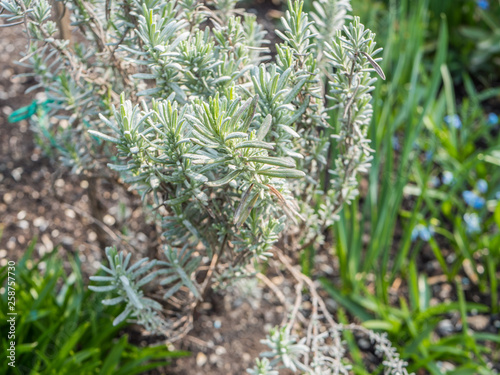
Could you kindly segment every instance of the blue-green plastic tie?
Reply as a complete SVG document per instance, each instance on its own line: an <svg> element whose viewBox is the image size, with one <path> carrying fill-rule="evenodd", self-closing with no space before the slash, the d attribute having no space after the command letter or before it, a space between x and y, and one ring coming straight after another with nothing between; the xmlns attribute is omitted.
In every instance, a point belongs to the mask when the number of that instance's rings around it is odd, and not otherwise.
<svg viewBox="0 0 500 375"><path fill-rule="evenodd" d="M18 122L22 120L31 118L37 112L38 108L42 108L42 110L47 114L50 108L48 104L52 103L55 100L50 99L40 102L34 99L33 102L27 106L22 107L16 110L8 116L8 123L14 123Z"/></svg>

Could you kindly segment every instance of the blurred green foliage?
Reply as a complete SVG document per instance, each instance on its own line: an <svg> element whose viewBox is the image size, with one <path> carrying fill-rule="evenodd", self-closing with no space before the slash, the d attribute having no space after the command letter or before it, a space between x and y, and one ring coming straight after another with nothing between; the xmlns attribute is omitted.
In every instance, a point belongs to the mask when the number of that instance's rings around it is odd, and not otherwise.
<svg viewBox="0 0 500 375"><path fill-rule="evenodd" d="M444 19L446 20L447 33L449 38L447 52L447 64L456 85L463 84L463 74L473 74L476 82L487 88L491 87L500 81L500 5L498 1L484 0L433 0L408 2L404 0L352 0L353 8L353 14L358 15L366 25L377 32L379 38L387 40L391 32L402 32L404 21L419 13L421 9L426 9L425 19L425 27L422 31L423 41L422 45L426 53L435 54L439 51L437 43L441 25ZM395 28L391 28L389 14L398 8L401 24L396 20ZM407 34L401 36L409 39L410 35Z"/></svg>
<svg viewBox="0 0 500 375"><path fill-rule="evenodd" d="M500 142L498 116L489 110L491 103L499 102L500 92L498 87L497 42L500 17L498 3L481 3L474 1L449 1L407 0L369 1L353 0L353 12L375 32L384 52L382 67L387 76L386 82L378 82L374 94L374 114L371 130L372 147L376 150L365 193L351 205L343 208L340 221L333 226L333 252L339 261L339 278L322 278L323 286L340 305L339 318L349 322L354 317L361 320L367 328L389 332L391 340L399 345L403 357L410 362L409 371L424 370L432 374L491 374L500 361L500 334L493 322L499 311L500 231ZM492 320L484 330L471 330L467 321L476 313ZM302 256L303 272L310 273L314 263L314 250L307 248ZM456 319L452 328L446 333L439 326ZM356 373L365 373L359 355ZM440 290L445 287L450 290L447 297L439 297ZM351 351L356 358L356 345L350 340Z"/></svg>
<svg viewBox="0 0 500 375"><path fill-rule="evenodd" d="M73 374L123 375L142 374L149 370L168 365L169 360L188 354L186 352L170 351L163 345L140 348L130 343L127 335L123 333L126 323L114 327L112 321L118 312L116 306L110 307L103 306L98 298L85 287L78 258L69 256L65 263L55 250L38 260L32 260L35 241L32 241L21 260L15 266L16 314L16 368L10 367L5 357L0 364L0 374L52 374L56 375ZM0 329L3 334L0 339L0 346L2 353L6 353L10 343L7 334L9 327L7 312L7 293L2 293L0 300ZM0 285L5 285L8 274L6 265L0 269Z"/></svg>

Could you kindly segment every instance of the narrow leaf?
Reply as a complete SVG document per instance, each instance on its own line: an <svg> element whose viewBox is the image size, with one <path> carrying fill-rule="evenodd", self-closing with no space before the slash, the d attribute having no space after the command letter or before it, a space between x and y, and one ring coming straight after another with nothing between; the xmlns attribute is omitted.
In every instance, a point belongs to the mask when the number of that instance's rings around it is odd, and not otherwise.
<svg viewBox="0 0 500 375"><path fill-rule="evenodd" d="M277 166L288 168L295 168L296 166L295 162L292 160L283 158L273 157L265 157L261 156L263 157L251 157L247 159L251 162L253 162L260 163Z"/></svg>
<svg viewBox="0 0 500 375"><path fill-rule="evenodd" d="M240 170L235 170L230 173L223 178L215 181L209 182L208 182L205 184L211 187L215 187L222 186L230 182L235 179L238 175L242 173Z"/></svg>
<svg viewBox="0 0 500 375"><path fill-rule="evenodd" d="M120 143L120 141L119 139L105 134L94 130L88 130L88 132L92 135L105 141L111 142L116 144Z"/></svg>
<svg viewBox="0 0 500 375"><path fill-rule="evenodd" d="M302 178L306 176L307 175L303 172L298 170L290 169L266 169L268 170L263 170L257 171L258 174L267 176L271 177L282 178Z"/></svg>
<svg viewBox="0 0 500 375"><path fill-rule="evenodd" d="M272 122L272 115L270 114L268 114L262 123L257 133L257 139L261 141L263 141L265 137L268 133L270 129Z"/></svg>
<svg viewBox="0 0 500 375"><path fill-rule="evenodd" d="M251 141L245 141L235 146L235 148L239 149L240 148L257 148L261 149L274 150L273 144L257 140L253 140Z"/></svg>

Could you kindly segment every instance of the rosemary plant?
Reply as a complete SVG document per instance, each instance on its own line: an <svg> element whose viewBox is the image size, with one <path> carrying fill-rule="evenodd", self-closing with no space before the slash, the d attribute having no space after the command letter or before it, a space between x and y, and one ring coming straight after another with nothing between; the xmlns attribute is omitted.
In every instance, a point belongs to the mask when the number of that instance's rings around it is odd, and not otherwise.
<svg viewBox="0 0 500 375"><path fill-rule="evenodd" d="M322 241L324 231L333 223L340 208L357 196L357 175L368 170L372 151L366 135L372 112L370 97L377 74L385 78L377 62L374 35L355 18L345 27L351 7L348 0L319 0L312 17L303 11L303 0L289 0L281 31L275 31L280 38L274 62L269 55L265 33L254 16L234 10L235 1L200 2L196 1L120 0L101 2L65 1L66 11L70 13L74 40L57 39L57 32L63 27L51 19L51 5L45 0L2 0L7 24L24 24L30 42L23 63L39 81L30 90L42 89L44 97L33 104L34 110L28 116L45 149L59 156L75 173L120 176L123 183L140 194L163 228L164 252L149 264L145 257L132 264L130 256L111 248L106 249L109 266L101 265L106 275L91 278L104 285L89 287L96 292L113 292L116 296L102 303L125 305L114 323L133 318L149 331L166 335L171 340L190 329L193 311L210 288L219 287L251 274L257 263L272 257L277 241L293 251ZM329 329L321 328L319 319L309 327L308 337L296 338L294 319L300 313L296 307L284 327L274 329L265 341L270 350L249 374L277 374L281 367L310 374L339 373L347 369L342 363L344 355L338 332L344 329L328 318ZM387 357L386 342L377 335L370 337ZM336 117L328 123L326 109L331 105ZM388 364L402 372L401 362L389 360ZM333 338L335 345L327 345L326 336ZM315 293L314 284L308 283L311 293ZM332 167L328 162L336 154Z"/></svg>

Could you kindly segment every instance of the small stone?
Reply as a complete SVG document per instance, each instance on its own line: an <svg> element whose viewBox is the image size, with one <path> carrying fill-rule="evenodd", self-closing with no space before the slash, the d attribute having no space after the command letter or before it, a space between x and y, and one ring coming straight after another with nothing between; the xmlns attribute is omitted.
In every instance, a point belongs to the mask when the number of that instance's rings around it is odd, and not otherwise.
<svg viewBox="0 0 500 375"><path fill-rule="evenodd" d="M97 240L97 234L93 231L89 231L88 236L88 240L92 242Z"/></svg>
<svg viewBox="0 0 500 375"><path fill-rule="evenodd" d="M11 171L11 174L15 181L20 181L23 171L24 171L22 167L18 167Z"/></svg>
<svg viewBox="0 0 500 375"><path fill-rule="evenodd" d="M14 249L16 245L16 241L15 237L10 237L7 243L7 245L6 245L8 250L14 250Z"/></svg>
<svg viewBox="0 0 500 375"><path fill-rule="evenodd" d="M453 332L454 334L455 328L451 320L447 319L445 319L438 323L437 328L438 333L443 336L447 336L452 334Z"/></svg>
<svg viewBox="0 0 500 375"><path fill-rule="evenodd" d="M279 286L280 285L283 283L284 279L282 276L275 276L277 277L273 277L271 280L273 283L274 284Z"/></svg>
<svg viewBox="0 0 500 375"><path fill-rule="evenodd" d="M75 212L71 209L67 209L65 210L65 214L68 218L72 218L72 219L76 217L76 216Z"/></svg>
<svg viewBox="0 0 500 375"><path fill-rule="evenodd" d="M2 112L7 116L9 116L13 111L13 109L12 108L8 106L4 106L3 108L2 106Z"/></svg>
<svg viewBox="0 0 500 375"><path fill-rule="evenodd" d="M331 308L333 310L337 310L338 306L337 302L332 299L328 298L325 302L327 306Z"/></svg>
<svg viewBox="0 0 500 375"><path fill-rule="evenodd" d="M141 232L140 232L136 234L136 237L138 241L145 243L149 240L148 239L147 235Z"/></svg>
<svg viewBox="0 0 500 375"><path fill-rule="evenodd" d="M252 356L248 353L243 353L242 356L242 360L246 363L248 363L252 361Z"/></svg>
<svg viewBox="0 0 500 375"><path fill-rule="evenodd" d="M332 275L334 272L334 268L327 264L322 263L324 264L320 264L320 270L324 273L328 275Z"/></svg>
<svg viewBox="0 0 500 375"><path fill-rule="evenodd" d="M371 346L371 344L369 340L364 338L361 338L358 342L359 347L364 350L368 350Z"/></svg>
<svg viewBox="0 0 500 375"><path fill-rule="evenodd" d="M450 298L449 297L452 291L452 289L451 285L447 284L443 284L439 293L439 297L442 299Z"/></svg>
<svg viewBox="0 0 500 375"><path fill-rule="evenodd" d="M439 361L438 364L438 366L443 373L447 373L447 372L455 370L456 366L449 362L443 362Z"/></svg>
<svg viewBox="0 0 500 375"><path fill-rule="evenodd" d="M302 304L302 309L306 310L310 310L312 309L312 305L311 302L307 301L304 301Z"/></svg>
<svg viewBox="0 0 500 375"><path fill-rule="evenodd" d="M71 246L74 244L74 239L72 237L68 236L64 236L61 241L63 245L70 247Z"/></svg>
<svg viewBox="0 0 500 375"><path fill-rule="evenodd" d="M471 316L467 318L467 321L473 330L478 331L483 331L488 325L490 321L489 317L485 315L474 315L476 316Z"/></svg>
<svg viewBox="0 0 500 375"><path fill-rule="evenodd" d="M429 304L431 306L436 306L440 303L438 299L436 298L431 298Z"/></svg>
<svg viewBox="0 0 500 375"><path fill-rule="evenodd" d="M220 333L216 331L217 332L213 332L213 337L215 341L216 342L221 343L219 342L223 342L223 338L221 334Z"/></svg>
<svg viewBox="0 0 500 375"><path fill-rule="evenodd" d="M103 221L106 225L110 226L114 225L116 221L114 217L108 214L107 214L103 217Z"/></svg>
<svg viewBox="0 0 500 375"><path fill-rule="evenodd" d="M18 225L18 227L24 230L28 229L29 227L29 222L25 220L20 220L22 221L19 221L17 225Z"/></svg>
<svg viewBox="0 0 500 375"><path fill-rule="evenodd" d="M215 353L220 356L227 353L226 349L222 346L217 346L215 350Z"/></svg>
<svg viewBox="0 0 500 375"><path fill-rule="evenodd" d="M200 367L204 366L207 362L207 357L204 353L200 352L199 352L196 357L196 363L198 367Z"/></svg>
<svg viewBox="0 0 500 375"><path fill-rule="evenodd" d="M22 220L25 219L26 215L26 211L22 210L18 212L17 217L18 220Z"/></svg>
<svg viewBox="0 0 500 375"><path fill-rule="evenodd" d="M33 225L38 228L41 230L39 231L45 231L48 226L48 224L47 219L46 221L44 217L38 217L33 220Z"/></svg>
<svg viewBox="0 0 500 375"><path fill-rule="evenodd" d="M201 304L201 308L204 310L210 310L212 308L212 304L209 302L204 302Z"/></svg>
<svg viewBox="0 0 500 375"><path fill-rule="evenodd" d="M42 244L37 244L37 248L36 246L39 256L42 257L48 252L46 247Z"/></svg>
<svg viewBox="0 0 500 375"><path fill-rule="evenodd" d="M216 354L211 354L209 358L210 363L212 364L216 364L218 362L219 358Z"/></svg>
<svg viewBox="0 0 500 375"><path fill-rule="evenodd" d="M4 202L8 205L8 204L12 203L14 197L13 196L11 193L5 193L3 197Z"/></svg>
<svg viewBox="0 0 500 375"><path fill-rule="evenodd" d="M52 251L54 247L53 243L50 238L47 234L43 234L41 237L41 241L45 248L47 252L51 252Z"/></svg>

